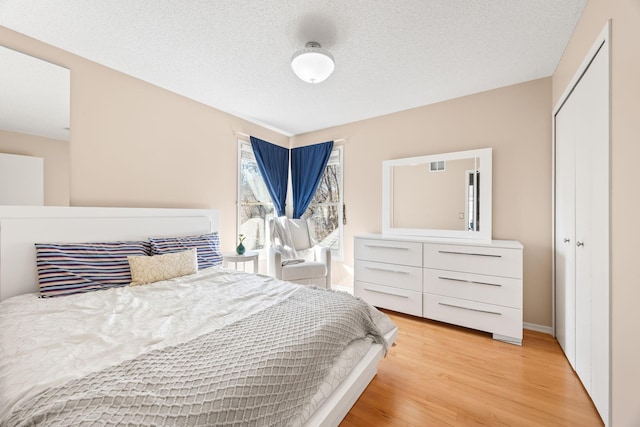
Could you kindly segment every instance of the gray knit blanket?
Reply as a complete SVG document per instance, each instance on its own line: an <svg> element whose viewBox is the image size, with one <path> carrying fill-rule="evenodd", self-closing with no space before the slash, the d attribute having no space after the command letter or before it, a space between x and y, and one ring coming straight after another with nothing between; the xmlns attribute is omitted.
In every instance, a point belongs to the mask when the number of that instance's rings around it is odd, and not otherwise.
<svg viewBox="0 0 640 427"><path fill-rule="evenodd" d="M354 340L370 338L386 346L385 340L373 321L366 303L345 294L304 287L284 301L214 332L206 334L185 343L144 354L134 359L44 391L20 405L3 425L10 426L280 426L287 425L313 396L338 356Z"/></svg>

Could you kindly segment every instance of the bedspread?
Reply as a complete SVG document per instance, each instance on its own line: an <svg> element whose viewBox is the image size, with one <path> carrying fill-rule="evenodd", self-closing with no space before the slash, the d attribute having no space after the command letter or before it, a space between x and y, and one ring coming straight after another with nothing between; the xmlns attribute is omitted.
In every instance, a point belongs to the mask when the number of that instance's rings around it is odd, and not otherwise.
<svg viewBox="0 0 640 427"><path fill-rule="evenodd" d="M19 400L1 424L14 427L22 422L31 425L78 425L82 422L98 421L98 425L281 425L301 423L300 412L314 397L319 387L346 349L355 342L368 339L385 344L381 331L372 317L372 309L365 303L346 294L290 285L277 281L265 291L270 297L258 304L259 308L247 309L244 316L231 315L227 321L209 328L204 334L190 333L170 345L161 345L149 351L141 351L135 357L109 364L78 377L51 382L47 387ZM233 281L225 279L218 282L217 294L224 294L228 286L234 286ZM217 276L218 272L209 272L198 277ZM242 289L237 296L247 291L242 285L234 284Z"/></svg>

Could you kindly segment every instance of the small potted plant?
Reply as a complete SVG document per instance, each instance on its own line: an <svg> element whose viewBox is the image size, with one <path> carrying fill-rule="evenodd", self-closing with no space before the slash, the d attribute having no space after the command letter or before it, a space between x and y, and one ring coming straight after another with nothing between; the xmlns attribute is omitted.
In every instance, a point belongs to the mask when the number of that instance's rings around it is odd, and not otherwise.
<svg viewBox="0 0 640 427"><path fill-rule="evenodd" d="M243 244L244 239L245 241L246 236L240 233L238 237L239 243L236 249L236 253L239 255L241 255L245 253L245 248Z"/></svg>

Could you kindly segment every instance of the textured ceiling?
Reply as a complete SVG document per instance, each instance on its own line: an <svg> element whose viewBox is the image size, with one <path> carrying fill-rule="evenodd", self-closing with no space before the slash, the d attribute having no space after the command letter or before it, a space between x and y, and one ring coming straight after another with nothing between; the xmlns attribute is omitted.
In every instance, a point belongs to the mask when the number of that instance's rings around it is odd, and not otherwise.
<svg viewBox="0 0 640 427"><path fill-rule="evenodd" d="M552 75L587 0L323 0L275 0L253 1L231 0L123 0L101 1L73 0L0 0L0 25L14 30L224 111L289 135L295 135ZM290 56L309 41L317 41L334 55L337 70L324 83L313 85L299 81L290 68Z"/></svg>

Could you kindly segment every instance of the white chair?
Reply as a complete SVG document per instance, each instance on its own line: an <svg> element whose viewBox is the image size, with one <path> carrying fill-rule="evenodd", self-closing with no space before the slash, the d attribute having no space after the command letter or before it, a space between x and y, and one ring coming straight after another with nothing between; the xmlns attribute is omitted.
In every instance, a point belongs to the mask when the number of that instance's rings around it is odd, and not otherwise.
<svg viewBox="0 0 640 427"><path fill-rule="evenodd" d="M269 251L269 274L279 279L306 285L312 285L328 289L331 289L331 252L329 248L316 245L310 234L308 221L301 219L291 219L284 217L270 219L269 223L271 238L271 247Z"/></svg>

